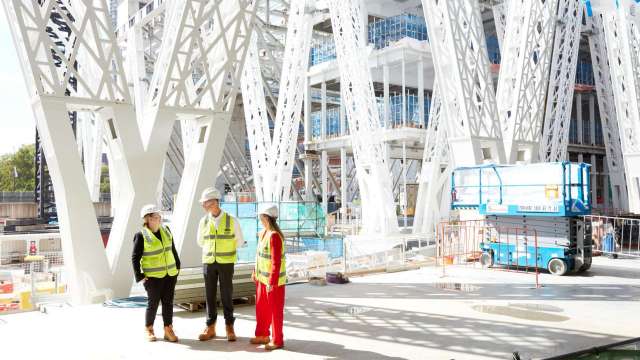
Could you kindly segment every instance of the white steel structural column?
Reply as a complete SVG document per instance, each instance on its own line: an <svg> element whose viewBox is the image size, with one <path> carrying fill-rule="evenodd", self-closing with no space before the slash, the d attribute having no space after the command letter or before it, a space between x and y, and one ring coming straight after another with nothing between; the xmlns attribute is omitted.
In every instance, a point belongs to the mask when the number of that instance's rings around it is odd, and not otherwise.
<svg viewBox="0 0 640 360"><path fill-rule="evenodd" d="M497 93L497 104L507 160L509 163L522 162L534 162L538 159L541 134L553 47L553 39L557 18L558 0L523 0L521 1L509 1L505 37L501 45L501 62Z"/></svg>
<svg viewBox="0 0 640 360"><path fill-rule="evenodd" d="M158 104L176 109L177 119L194 120L197 130L197 136L190 152L185 158L185 166L180 184L172 222L175 228L174 235L178 239L176 247L180 252L182 262L190 266L200 264L201 249L191 240L197 237L197 224L203 212L197 199L203 189L214 184L218 173L237 93L240 87L242 70L253 29L257 0L210 1L202 0L197 2L187 0L183 7L177 6L171 9L170 18L179 20L170 22L169 26L177 26L180 31L176 36L171 67L165 70L169 72L167 81L157 83L164 94ZM193 80L194 72L201 76ZM159 52L163 54L164 48ZM150 93L154 90L152 85Z"/></svg>
<svg viewBox="0 0 640 360"><path fill-rule="evenodd" d="M413 227L413 234L426 234L431 235L435 234L435 227L442 216L441 209L442 197L450 194L446 190L452 169L449 157L449 146L447 142L446 129L443 115L439 86L436 79L433 88L433 101L431 105L420 176Z"/></svg>
<svg viewBox="0 0 640 360"><path fill-rule="evenodd" d="M86 6L82 3L72 4L61 1L16 1L3 1L3 3L26 83L55 191L64 258L73 301L78 303L87 302L92 288L110 288L112 284L109 265L104 249L73 132L70 125L68 112L74 109L89 109L93 106L117 102L131 105L131 100L113 36L109 30L111 20L105 3ZM69 26L69 36L55 40L65 42L64 47L59 48L47 32L54 12ZM81 74L80 67L87 66L89 61L97 63L99 72L93 74L100 82L98 87L88 87L94 81L86 81ZM70 85L71 76L77 77L77 91ZM75 59L84 52L84 64L76 64Z"/></svg>
<svg viewBox="0 0 640 360"><path fill-rule="evenodd" d="M619 0L617 8L613 11L603 14L604 20L604 30L611 74L611 82L613 90L624 161L629 201L629 210L635 213L640 213L640 13L640 6L629 0Z"/></svg>
<svg viewBox="0 0 640 360"><path fill-rule="evenodd" d="M104 144L104 123L93 114L82 114L78 114L77 135L81 144L84 168L90 195L93 202L99 202L100 190L103 142Z"/></svg>
<svg viewBox="0 0 640 360"><path fill-rule="evenodd" d="M380 138L380 121L375 99L374 91L368 64L368 52L363 37L363 22L359 1L355 0L330 0L328 1L339 69L342 100L346 110L351 136L352 147L357 171L357 176L362 202L362 233L367 234L385 235L398 232L398 224L392 190L391 176L386 159L385 146Z"/></svg>
<svg viewBox="0 0 640 360"><path fill-rule="evenodd" d="M245 122L250 152L254 187L257 201L264 201L264 179L268 171L268 156L271 145L271 136L269 128L267 109L260 65L259 63L257 34L254 34L251 40L243 70L241 83L242 91L243 107L245 115Z"/></svg>
<svg viewBox="0 0 640 360"><path fill-rule="evenodd" d="M495 93L490 75L490 68L483 25L478 2L470 0L452 1L422 0L424 13L427 23L435 70L435 78L447 80L439 82L439 94L441 94L443 120L446 127L448 140L452 151L451 156L454 166L480 164L484 162L504 163L505 155L501 130L497 114Z"/></svg>
<svg viewBox="0 0 640 360"><path fill-rule="evenodd" d="M274 120L275 127L272 141L269 131L261 71L257 51L257 42L248 55L250 67L247 67L243 75L242 85L245 102L245 116L250 144L254 177L258 201L273 201L290 200L292 172L295 161L295 155L305 87L306 73L308 66L312 26L311 15L305 12L306 1L300 0L291 2L281 77L276 116Z"/></svg>
<svg viewBox="0 0 640 360"><path fill-rule="evenodd" d="M508 6L509 0L505 0L494 4L492 10L494 16L494 20L498 42L500 49L504 48L503 47L503 43L505 36L505 32L507 24L507 16Z"/></svg>
<svg viewBox="0 0 640 360"><path fill-rule="evenodd" d="M626 211L629 207L623 156L620 141L620 135L611 80L611 74L608 61L603 19L601 15L587 17L587 25L591 30L589 37L589 45L592 63L602 130L606 153L607 165L612 195L612 207ZM608 193L605 185L605 195Z"/></svg>
<svg viewBox="0 0 640 360"><path fill-rule="evenodd" d="M580 0L559 0L558 11L558 24L555 33L545 115L542 136L539 151L539 161L544 162L552 162L563 161L567 159L567 148L575 83L577 62L584 7Z"/></svg>
<svg viewBox="0 0 640 360"><path fill-rule="evenodd" d="M128 296L132 282L130 268L131 238L140 226L138 211L143 204L156 201L156 191L174 121L191 117L200 122L226 115L231 110L244 54L246 29L252 25L254 1L228 1L224 3L189 0L176 0L165 32L162 46L146 101L135 105L144 108L138 121L125 78L119 49L116 44L106 1L71 2L65 0L45 1L41 2L4 1L9 21L30 93L56 193L65 262L70 274L70 290L76 302L90 302L92 289L113 288L115 296ZM108 245L105 253L75 144L68 121L62 121L69 110L92 111L107 125L112 167L116 163L112 179L118 183L117 208ZM181 186L179 204L187 204L174 212L176 244L180 249L186 233L185 228L195 228L198 216L193 210L197 194L215 178L215 169L208 172L188 171L189 167L202 169L203 163L215 168L221 154L208 145L224 140L227 125L221 120L218 131L200 131L200 143L209 150L192 159L185 170L188 179ZM62 14L72 34L62 53L46 32L52 11ZM66 94L70 74L78 78L78 91ZM57 68L51 54L57 54L64 66ZM192 77L195 68L204 73L198 80ZM220 138L209 139L208 133L220 134ZM93 70L76 72L76 67ZM81 56L82 62L75 63L76 56ZM130 78L135 82L144 79Z"/></svg>

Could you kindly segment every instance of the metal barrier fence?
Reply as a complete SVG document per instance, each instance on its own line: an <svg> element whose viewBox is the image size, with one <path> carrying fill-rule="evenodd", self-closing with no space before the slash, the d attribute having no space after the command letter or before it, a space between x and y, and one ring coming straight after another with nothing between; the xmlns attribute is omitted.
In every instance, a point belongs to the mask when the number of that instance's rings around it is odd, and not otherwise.
<svg viewBox="0 0 640 360"><path fill-rule="evenodd" d="M535 274L535 285L539 288L539 269L544 265L538 241L538 236L536 230L505 226L492 226L487 224L482 220L456 222L444 222L439 224L436 243L436 266L440 266L444 277L447 267L456 265L469 266L476 268L492 268L498 270L522 272Z"/></svg>
<svg viewBox="0 0 640 360"><path fill-rule="evenodd" d="M34 192L0 192L0 203L35 203L35 196Z"/></svg>
<svg viewBox="0 0 640 360"><path fill-rule="evenodd" d="M597 215L588 215L584 217L585 223L591 226L594 251L607 255L614 258L623 257L627 257L640 258L640 241L639 237L640 231L640 219L636 218L605 216Z"/></svg>
<svg viewBox="0 0 640 360"><path fill-rule="evenodd" d="M392 271L406 270L429 264L434 262L435 250L435 242L425 237L417 235L408 235L403 237L394 239L380 239L383 244L377 243L380 250L376 251L372 251L368 248L375 246L374 239L368 240L358 236L345 238L344 265L344 273L351 275L363 274L371 272ZM395 245L391 247L385 246L384 242Z"/></svg>
<svg viewBox="0 0 640 360"><path fill-rule="evenodd" d="M35 310L42 304L54 302L55 298L66 298L67 287L65 277L63 256L61 251L43 251L36 254L21 254L18 259L14 254L2 256L0 268L0 314L24 311Z"/></svg>

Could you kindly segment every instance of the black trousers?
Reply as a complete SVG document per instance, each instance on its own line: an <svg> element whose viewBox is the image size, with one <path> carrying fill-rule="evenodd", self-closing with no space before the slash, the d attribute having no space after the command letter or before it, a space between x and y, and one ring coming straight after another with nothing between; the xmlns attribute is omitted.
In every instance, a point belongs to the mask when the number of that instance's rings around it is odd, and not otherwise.
<svg viewBox="0 0 640 360"><path fill-rule="evenodd" d="M173 313L173 302L177 277L168 275L162 278L149 278L144 282L144 286L147 292L148 300L145 317L145 326L153 326L159 304L162 301L162 313L164 326L172 325Z"/></svg>
<svg viewBox="0 0 640 360"><path fill-rule="evenodd" d="M215 262L212 264L203 264L203 271L205 283L206 307L207 312L206 325L209 326L215 323L217 318L217 309L216 305L217 289L218 280L219 280L221 295L221 300L223 307L223 312L226 325L233 325L235 320L233 313L234 310L232 297L233 289L233 285L234 263L222 264Z"/></svg>

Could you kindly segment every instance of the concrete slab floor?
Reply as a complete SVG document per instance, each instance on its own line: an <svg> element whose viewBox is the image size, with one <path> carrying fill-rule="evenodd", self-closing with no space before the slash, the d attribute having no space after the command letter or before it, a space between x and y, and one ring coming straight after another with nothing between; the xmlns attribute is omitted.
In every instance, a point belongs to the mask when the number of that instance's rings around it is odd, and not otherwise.
<svg viewBox="0 0 640 360"><path fill-rule="evenodd" d="M245 306L236 308L238 343L229 343L220 338L207 342L198 341L197 336L204 326L203 312L191 313L176 309L174 327L181 340L177 345L165 342L148 343L143 340L144 309L112 309L96 305L52 310L49 314L33 313L0 316L0 352L2 358L47 359L368 359L510 359L512 351L518 351L523 359L551 356L640 336L640 260L595 258L592 270L585 275L560 277L540 274L541 288L535 289L535 275L458 266L448 267L444 278L441 268L424 268L420 270L372 275L354 278L352 284L321 287L304 284L288 286L285 319L285 349L270 353L247 343L254 330L254 306ZM158 315L155 332L161 334L162 319ZM225 331L220 323L219 334Z"/></svg>

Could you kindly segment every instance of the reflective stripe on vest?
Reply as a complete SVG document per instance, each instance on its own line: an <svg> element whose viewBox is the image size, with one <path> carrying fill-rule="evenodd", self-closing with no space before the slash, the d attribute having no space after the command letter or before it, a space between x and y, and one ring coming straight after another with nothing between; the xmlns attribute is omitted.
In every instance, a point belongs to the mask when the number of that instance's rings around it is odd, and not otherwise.
<svg viewBox="0 0 640 360"><path fill-rule="evenodd" d="M161 278L167 275L176 276L178 272L172 249L172 235L164 227L160 227L160 231L161 239L159 239L147 228L143 226L142 233L145 240L143 254L140 261L142 270L146 277Z"/></svg>
<svg viewBox="0 0 640 360"><path fill-rule="evenodd" d="M199 234L203 248L202 262L206 264L210 264L215 262L223 264L228 263L235 263L237 259L236 249L235 220L225 212L223 212L221 221L216 229L215 223L208 215L202 220L200 225Z"/></svg>
<svg viewBox="0 0 640 360"><path fill-rule="evenodd" d="M271 245L270 240L273 232L263 230L260 234L259 239L255 270L256 276L258 281L266 285L269 285L269 279L271 275L272 260L271 255ZM285 250L284 239L281 238L282 243L280 272L278 278L278 285L281 286L286 284L286 269Z"/></svg>

